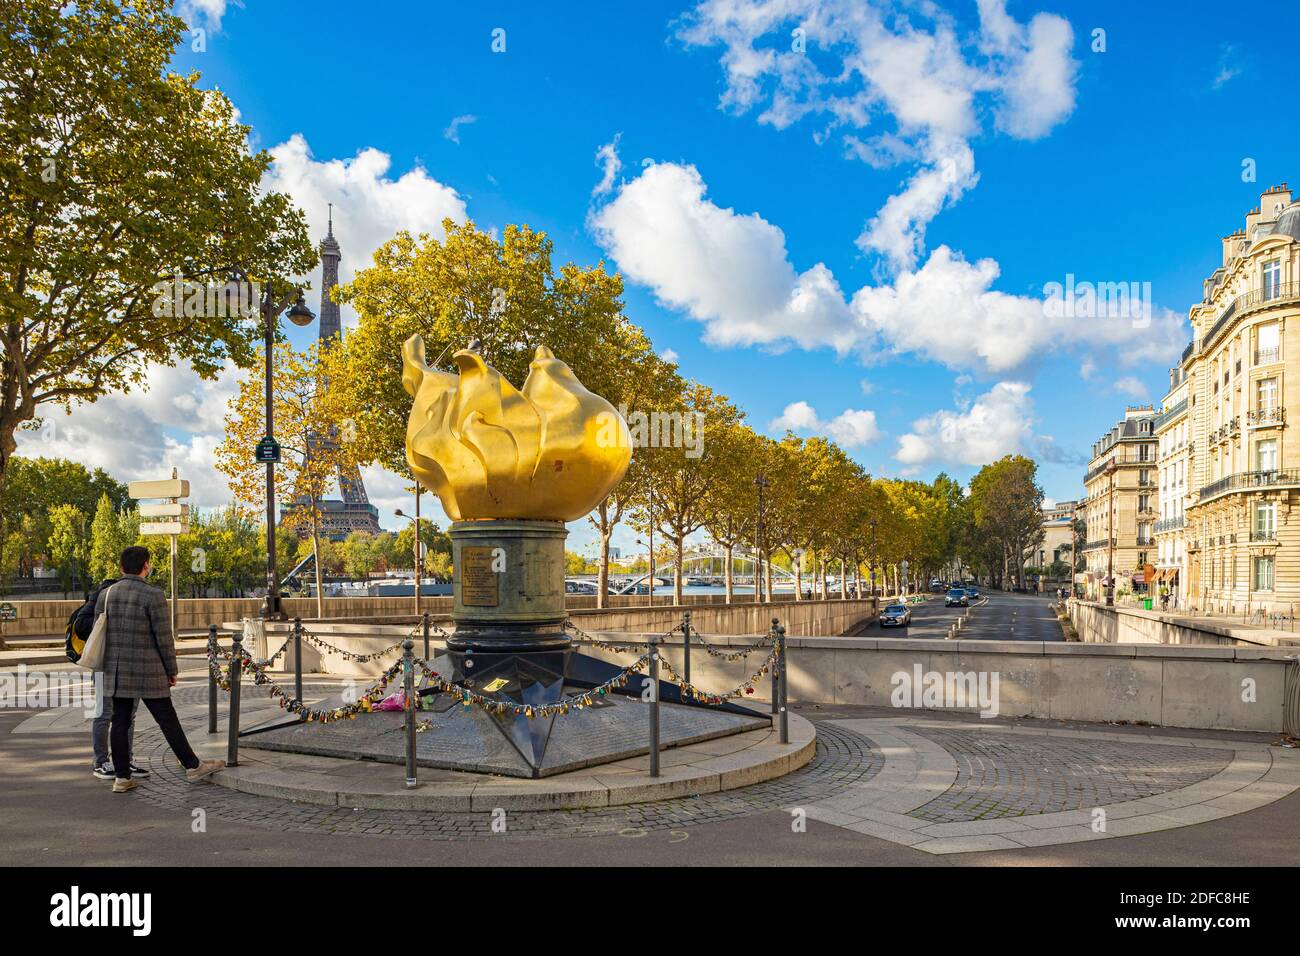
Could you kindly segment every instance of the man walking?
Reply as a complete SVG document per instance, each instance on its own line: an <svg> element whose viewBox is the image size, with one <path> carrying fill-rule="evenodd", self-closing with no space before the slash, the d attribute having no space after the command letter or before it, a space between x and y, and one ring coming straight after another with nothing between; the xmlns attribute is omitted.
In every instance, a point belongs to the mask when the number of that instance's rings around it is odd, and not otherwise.
<svg viewBox="0 0 1300 956"><path fill-rule="evenodd" d="M109 742L112 708L111 699L106 698L99 714L92 722L93 775L98 779L113 780L115 776L109 754ZM83 641L88 638L93 628L97 603L100 594L116 583L117 579L109 578L104 580L98 589L91 593L74 618L73 625L76 635ZM133 763L131 767L133 777L147 777L150 771ZM131 709L131 720L133 725L136 708L137 700ZM128 736L134 735L132 726Z"/></svg>
<svg viewBox="0 0 1300 956"><path fill-rule="evenodd" d="M111 700L110 750L114 772L113 793L126 793L138 785L132 777L131 750L132 716L138 702L142 700L192 782L201 780L226 766L223 760L200 761L189 745L170 696L170 688L175 685L178 669L167 604L161 591L145 583L152 570L148 548L133 545L123 551L119 562L124 576L108 589L102 589L96 603L95 617L108 613L104 668L104 693L106 702Z"/></svg>

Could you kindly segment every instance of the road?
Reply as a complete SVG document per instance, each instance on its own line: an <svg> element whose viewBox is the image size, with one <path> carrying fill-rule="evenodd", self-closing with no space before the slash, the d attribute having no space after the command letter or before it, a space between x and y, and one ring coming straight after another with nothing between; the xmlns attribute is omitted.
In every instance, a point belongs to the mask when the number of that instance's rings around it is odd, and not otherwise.
<svg viewBox="0 0 1300 956"><path fill-rule="evenodd" d="M989 591L972 607L968 621L961 633L961 639L986 640L1063 641L1064 635L1051 606L1051 597L1043 595ZM856 636L925 639L945 639L948 635L949 629L965 609L954 607L945 609L942 595L929 595L925 603L913 608L912 624L906 628L881 628L874 622Z"/></svg>

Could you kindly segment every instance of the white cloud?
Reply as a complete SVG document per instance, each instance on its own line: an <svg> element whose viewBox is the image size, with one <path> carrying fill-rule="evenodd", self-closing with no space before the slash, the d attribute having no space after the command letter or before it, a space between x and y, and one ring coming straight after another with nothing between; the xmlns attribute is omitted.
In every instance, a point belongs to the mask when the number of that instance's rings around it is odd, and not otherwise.
<svg viewBox="0 0 1300 956"><path fill-rule="evenodd" d="M613 199L590 214L591 229L628 278L651 287L661 302L707 324L705 340L718 345L776 344L791 341L806 347L830 345L842 351L856 338L844 297L830 270L820 262L799 275L788 260L783 232L757 214L741 214L705 199L706 186L695 166L652 162L632 181L621 186Z"/></svg>
<svg viewBox="0 0 1300 956"><path fill-rule="evenodd" d="M349 282L358 270L370 264L374 251L401 229L443 238L443 218L464 221L467 217L465 202L456 190L434 179L426 170L418 166L393 179L390 173L392 163L390 155L373 148L362 149L351 159L316 160L302 134L297 134L270 150L274 163L264 179L263 187L286 192L306 215L311 237L317 241L326 234L329 203L333 203L334 233L341 246L340 283ZM308 302L315 311L319 302L319 270L310 279L313 289ZM342 309L345 326L353 323L356 317L349 307Z"/></svg>
<svg viewBox="0 0 1300 956"><path fill-rule="evenodd" d="M229 0L180 0L176 5L176 12L191 28L201 26L214 32L220 32L223 19L229 5ZM243 4L235 0L235 5L242 8Z"/></svg>
<svg viewBox="0 0 1300 956"><path fill-rule="evenodd" d="M1150 396L1146 385L1133 375L1118 379L1114 384L1115 390L1129 397L1139 400L1145 400Z"/></svg>
<svg viewBox="0 0 1300 956"><path fill-rule="evenodd" d="M616 179L623 166L617 152L618 143L621 137L621 133L617 133L611 141L601 146L595 154L595 164L602 169L602 178L593 189L592 196L601 196L610 192L614 187Z"/></svg>
<svg viewBox="0 0 1300 956"><path fill-rule="evenodd" d="M470 114L463 114L453 118L448 126L443 133L444 138L458 145L460 144L460 140L459 131L461 126L469 125L477 122L477 116Z"/></svg>
<svg viewBox="0 0 1300 956"><path fill-rule="evenodd" d="M147 373L148 388L107 396L93 404L77 406L69 416L54 407L46 410L47 427L39 433L19 432L19 454L34 457L62 457L100 468L121 481L170 477L172 468L191 482L191 505L203 508L222 507L232 499L225 480L214 468L214 450L222 438L227 401L237 393L237 375L230 364L214 381L203 381L188 367L152 366Z"/></svg>
<svg viewBox="0 0 1300 956"><path fill-rule="evenodd" d="M823 117L828 125L812 134L822 143L836 127L866 128L888 119L895 126L865 141L853 133L844 133L845 152L880 169L902 161L918 165L902 189L871 217L858 241L862 250L879 253L891 269L911 269L924 249L924 232L931 219L978 182L968 141L980 132L980 96L989 97L999 130L1018 138L1031 139L1043 136L1073 111L1078 64L1072 57L1073 31L1066 19L1039 12L1025 25L1008 15L1004 0L979 0L980 28L971 36L963 36L951 16L932 3L906 8L860 0L704 0L684 19L678 35L688 46L720 46L725 83L720 106L739 114L766 103L758 121L783 129L811 115ZM794 50L789 34L796 25L804 31L807 51Z"/></svg>
<svg viewBox="0 0 1300 956"><path fill-rule="evenodd" d="M660 352L660 356L665 362L674 363L678 363L680 355L674 350L670 348L667 348Z"/></svg>
<svg viewBox="0 0 1300 956"><path fill-rule="evenodd" d="M956 368L1001 375L1064 349L1112 353L1120 365L1168 362L1177 357L1188 335L1184 318L1168 309L1151 309L1151 317L1077 317L1046 296L1013 295L993 289L1001 268L991 257L972 263L945 245L938 246L920 269L900 271L890 282L858 289L849 304L832 272L821 262L799 274L789 259L783 231L756 213L745 215L712 203L701 175L694 166L650 162L632 181L621 184L607 203L592 210L589 222L598 240L628 279L650 287L662 304L683 311L706 325L705 341L721 346L830 347L839 352L913 354Z"/></svg>
<svg viewBox="0 0 1300 956"><path fill-rule="evenodd" d="M972 466L982 465L1006 455L1023 451L1032 446L1033 408L1029 383L1003 380L962 410L941 410L914 421L912 432L899 437L895 458L912 472L932 463L958 464Z"/></svg>
<svg viewBox="0 0 1300 956"><path fill-rule="evenodd" d="M873 411L847 409L830 421L820 419L815 409L805 401L799 401L786 406L782 414L769 424L768 431L777 435L790 431L800 434L815 434L828 436L844 448L861 447L875 440L881 434Z"/></svg>
<svg viewBox="0 0 1300 956"><path fill-rule="evenodd" d="M1242 68L1239 64L1236 49L1232 44L1224 42L1221 46L1217 63L1216 74L1212 84L1213 89L1219 89L1243 72Z"/></svg>

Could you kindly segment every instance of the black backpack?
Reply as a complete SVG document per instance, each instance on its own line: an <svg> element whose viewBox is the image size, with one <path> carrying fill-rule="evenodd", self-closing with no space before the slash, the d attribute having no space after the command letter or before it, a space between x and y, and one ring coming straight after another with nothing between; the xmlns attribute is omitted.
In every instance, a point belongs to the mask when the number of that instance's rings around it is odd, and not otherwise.
<svg viewBox="0 0 1300 956"><path fill-rule="evenodd" d="M65 628L65 654L72 663L79 662L85 642L93 628L94 620L94 611L99 594L105 588L117 582L114 580L106 580L101 586L91 593L85 602L71 613Z"/></svg>
<svg viewBox="0 0 1300 956"><path fill-rule="evenodd" d="M73 611L68 620L65 630L65 652L68 659L73 663L78 663L84 649L85 639L76 632L76 623L84 608L84 604Z"/></svg>

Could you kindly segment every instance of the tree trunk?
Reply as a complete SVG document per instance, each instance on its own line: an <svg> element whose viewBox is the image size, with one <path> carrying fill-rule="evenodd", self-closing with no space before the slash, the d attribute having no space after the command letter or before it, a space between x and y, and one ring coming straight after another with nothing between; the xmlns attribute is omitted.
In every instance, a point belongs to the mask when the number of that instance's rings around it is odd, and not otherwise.
<svg viewBox="0 0 1300 956"><path fill-rule="evenodd" d="M606 607L609 577L609 553L612 528L608 521L608 497L598 505L596 511L598 518L597 528L600 534L601 545L598 572L598 591L596 599L596 605L597 609Z"/></svg>
<svg viewBox="0 0 1300 956"><path fill-rule="evenodd" d="M817 567L820 584L820 589L821 599L824 601L829 599L826 562L820 552L817 554Z"/></svg>
<svg viewBox="0 0 1300 956"><path fill-rule="evenodd" d="M773 593L772 589L773 577L772 561L770 555L764 563L764 575L765 591L766 599L770 604L773 600Z"/></svg>
<svg viewBox="0 0 1300 956"><path fill-rule="evenodd" d="M313 550L315 570L316 588L317 620L324 619L323 606L323 576L320 557L319 544L319 525L313 521L312 530ZM278 583L274 585L278 588Z"/></svg>
<svg viewBox="0 0 1300 956"><path fill-rule="evenodd" d="M795 577L795 600L798 601L802 600L802 555L796 555L794 563Z"/></svg>
<svg viewBox="0 0 1300 956"><path fill-rule="evenodd" d="M847 558L847 554L841 554L841 601L848 601L848 581Z"/></svg>
<svg viewBox="0 0 1300 956"><path fill-rule="evenodd" d="M674 580L674 604L680 607L683 603L684 547L684 536L678 533L674 538L676 561Z"/></svg>
<svg viewBox="0 0 1300 956"><path fill-rule="evenodd" d="M733 578L734 559L732 546L728 545L725 550L724 567L725 603L729 605L733 602L734 591Z"/></svg>

